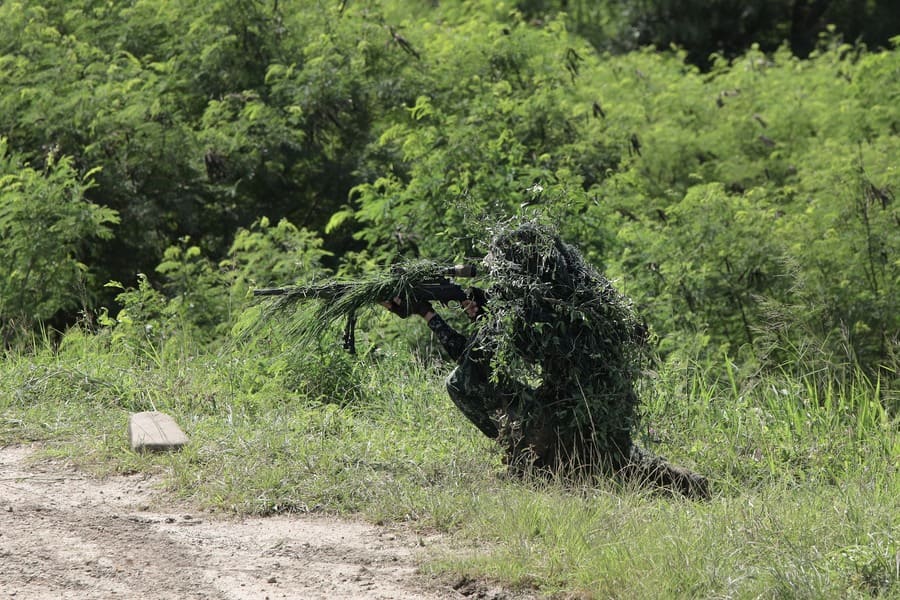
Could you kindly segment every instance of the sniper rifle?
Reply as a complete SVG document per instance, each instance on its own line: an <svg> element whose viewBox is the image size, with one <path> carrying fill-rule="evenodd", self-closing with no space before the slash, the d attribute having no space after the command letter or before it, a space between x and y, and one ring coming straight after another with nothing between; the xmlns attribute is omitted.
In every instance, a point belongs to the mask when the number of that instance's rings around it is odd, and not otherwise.
<svg viewBox="0 0 900 600"><path fill-rule="evenodd" d="M317 284L272 288L253 289L253 296L280 296L287 300L319 299L333 306L340 305L338 311L347 315L347 321L343 336L343 349L355 355L355 340L356 310L364 304L382 303L399 297L406 313L397 313L406 318L412 307L425 302L437 302L446 306L453 302L460 303L472 299L482 306L486 301L484 292L476 287L465 289L449 277L475 277L477 268L469 263L430 270L425 276L405 272L403 268L394 268L391 272L392 277L383 281L371 282L348 281L344 282L334 281Z"/></svg>

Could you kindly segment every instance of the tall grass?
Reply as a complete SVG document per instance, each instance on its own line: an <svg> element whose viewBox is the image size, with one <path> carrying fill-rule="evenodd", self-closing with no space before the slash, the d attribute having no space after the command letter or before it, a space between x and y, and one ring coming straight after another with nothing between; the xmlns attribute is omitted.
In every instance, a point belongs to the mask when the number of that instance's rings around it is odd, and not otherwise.
<svg viewBox="0 0 900 600"><path fill-rule="evenodd" d="M742 598L775 597L797 598L900 597L900 479L897 472L900 443L896 422L881 408L877 386L860 377L842 388L772 376L742 382L733 376L711 384L707 372L686 368L663 372L648 396L642 442L677 462L687 463L710 476L716 491L711 502L693 503L602 485L578 492L554 486L528 494L513 490L482 510L468 524L470 536L489 531L490 550L471 558L447 560L445 568L517 581L538 581L549 590L601 598Z"/></svg>
<svg viewBox="0 0 900 600"><path fill-rule="evenodd" d="M812 373L743 374L727 359L718 365L669 364L643 389L644 417L638 439L646 448L708 475L714 487L713 499L700 503L657 495L611 482L526 482L505 477L498 450L460 416L442 388L448 365L410 358L406 351L373 350L357 360L335 353L316 360L267 341L208 352L181 339L149 349L73 330L58 348L40 344L30 353L9 353L0 364L0 445L42 439L47 450L97 472L151 470L163 473L169 490L211 509L261 514L296 511L354 512L377 522L404 522L415 528L437 528L454 534L453 552L432 554L427 568L434 572L492 579L570 598L793 598L900 597L900 438L897 418L883 409L879 384L859 376L837 384ZM128 413L153 408L171 413L192 439L180 453L144 456L130 452L125 433Z"/></svg>

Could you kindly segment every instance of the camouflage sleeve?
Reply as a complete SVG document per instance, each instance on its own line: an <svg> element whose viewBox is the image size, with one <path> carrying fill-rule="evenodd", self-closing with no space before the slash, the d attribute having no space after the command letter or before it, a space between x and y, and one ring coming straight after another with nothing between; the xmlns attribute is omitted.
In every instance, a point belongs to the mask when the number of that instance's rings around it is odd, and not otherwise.
<svg viewBox="0 0 900 600"><path fill-rule="evenodd" d="M440 315L435 314L428 323L429 328L435 333L438 339L449 355L454 361L458 361L462 355L465 349L467 341L466 337L458 332L443 320Z"/></svg>

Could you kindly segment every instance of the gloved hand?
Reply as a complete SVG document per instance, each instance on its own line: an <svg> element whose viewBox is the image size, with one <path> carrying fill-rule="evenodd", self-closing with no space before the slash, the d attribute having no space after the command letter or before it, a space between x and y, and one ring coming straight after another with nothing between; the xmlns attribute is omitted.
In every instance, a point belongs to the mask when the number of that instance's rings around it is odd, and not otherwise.
<svg viewBox="0 0 900 600"><path fill-rule="evenodd" d="M416 301L412 303L408 303L401 298L396 297L391 301L386 301L382 303L389 311L404 319L413 314L417 314L424 317L426 313L433 310L432 305L426 301Z"/></svg>
<svg viewBox="0 0 900 600"><path fill-rule="evenodd" d="M487 295L483 289L475 287L470 287L465 290L468 299L461 303L464 310L471 321L477 320L484 312L484 307L487 302Z"/></svg>

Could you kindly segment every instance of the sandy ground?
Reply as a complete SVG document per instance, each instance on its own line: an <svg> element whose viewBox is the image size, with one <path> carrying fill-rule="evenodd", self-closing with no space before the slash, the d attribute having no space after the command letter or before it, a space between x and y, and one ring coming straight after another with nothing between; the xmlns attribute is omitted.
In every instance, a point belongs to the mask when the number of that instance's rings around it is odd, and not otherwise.
<svg viewBox="0 0 900 600"><path fill-rule="evenodd" d="M146 475L119 476L97 479L76 471L61 462L33 461L34 448L16 446L0 448L0 600L119 599L163 600L210 599L244 600L307 599L433 599L476 598L492 600L522 600L525 596L473 581L439 581L417 571L419 562L447 548L442 536L418 536L399 527L386 527L313 515L294 515L239 519L197 512L187 506L174 504L158 491L158 482Z"/></svg>

